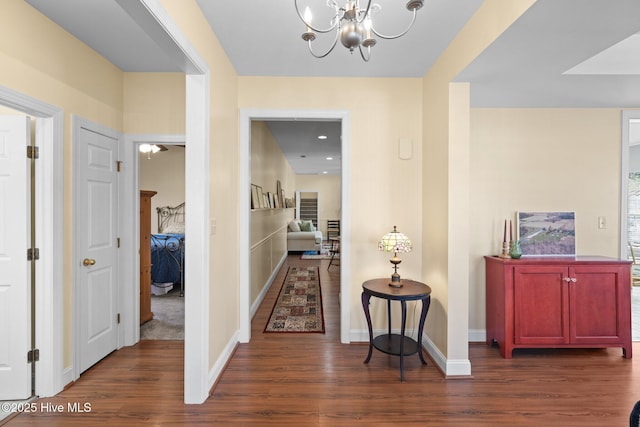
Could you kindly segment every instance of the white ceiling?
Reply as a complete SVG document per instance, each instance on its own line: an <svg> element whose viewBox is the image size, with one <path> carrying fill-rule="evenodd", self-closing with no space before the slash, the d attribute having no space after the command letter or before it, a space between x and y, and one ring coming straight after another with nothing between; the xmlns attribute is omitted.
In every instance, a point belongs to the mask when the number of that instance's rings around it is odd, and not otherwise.
<svg viewBox="0 0 640 427"><path fill-rule="evenodd" d="M473 107L597 107L628 108L640 106L640 79L638 63L640 59L640 44L634 35L640 31L640 0L539 0L462 72L457 76L456 81L471 81L471 103ZM624 50L615 45L624 40Z"/></svg>
<svg viewBox="0 0 640 427"><path fill-rule="evenodd" d="M426 0L424 7L419 10L413 27L404 37L393 40L379 40L372 50L371 60L366 64L357 52L351 53L338 42L334 51L325 58L318 59L309 54L306 42L300 37L306 28L296 13L294 0L267 1L263 0L225 1L197 0L211 27L221 43L239 75L246 76L310 76L371 77L422 77L481 4L483 0ZM374 26L384 34L398 34L410 23L411 14L405 7L406 1L390 0L373 0L383 8L374 18ZM320 12L327 9L325 0L298 0L301 11L308 5L313 12L315 25L325 28L330 26L319 19ZM325 51L334 39L331 34L317 34L318 51Z"/></svg>
<svg viewBox="0 0 640 427"><path fill-rule="evenodd" d="M278 143L289 163L295 172L299 174L316 174L341 175L341 123L334 121L268 121L267 126ZM317 139L321 135L325 135L327 139Z"/></svg>
<svg viewBox="0 0 640 427"><path fill-rule="evenodd" d="M456 77L456 81L471 81L471 103L473 107L601 107L628 108L640 106L640 22L640 0L539 0L464 70ZM304 27L296 14L293 0L226 0L196 0L239 75L244 76L339 76L362 77L422 77L481 4L482 0L426 0L409 34L397 40L379 40L368 63L363 62L357 53L351 54L339 44L325 59L313 59L301 37ZM183 71L135 21L126 10L132 0L25 0L124 71ZM379 30L386 33L398 32L410 18L404 4L395 0L374 0L383 6L377 20ZM302 10L307 1L322 7L324 0L299 0ZM309 145L296 151L315 152L317 145ZM281 123L274 127L274 135L283 127ZM389 23L382 18L392 17Z"/></svg>

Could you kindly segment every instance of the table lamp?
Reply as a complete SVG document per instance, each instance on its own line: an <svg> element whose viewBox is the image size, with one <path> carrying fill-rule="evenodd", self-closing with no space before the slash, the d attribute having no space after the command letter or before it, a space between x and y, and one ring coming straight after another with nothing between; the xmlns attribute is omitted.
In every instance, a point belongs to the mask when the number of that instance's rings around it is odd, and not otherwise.
<svg viewBox="0 0 640 427"><path fill-rule="evenodd" d="M393 252L394 256L389 260L394 266L394 272L391 277L391 281L388 286L396 287L398 288L403 286L400 280L400 276L397 271L398 269L398 264L401 263L401 259L396 255L399 253L409 253L412 249L412 243L405 235L397 231L396 225L393 230L382 237L378 243L378 250L386 252Z"/></svg>

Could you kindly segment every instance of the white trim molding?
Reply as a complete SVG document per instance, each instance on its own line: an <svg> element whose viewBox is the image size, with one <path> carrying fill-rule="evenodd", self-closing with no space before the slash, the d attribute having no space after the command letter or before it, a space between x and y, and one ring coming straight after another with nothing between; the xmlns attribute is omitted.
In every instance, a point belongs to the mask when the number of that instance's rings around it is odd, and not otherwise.
<svg viewBox="0 0 640 427"><path fill-rule="evenodd" d="M130 134L124 136L124 143L120 159L122 163L119 184L119 201L121 207L119 211L119 230L122 244L119 254L119 275L121 284L128 284L121 288L119 294L119 301L123 317L125 321L119 332L119 347L133 345L139 341L140 295L139 254L139 239L136 237L140 235L139 220L139 190L139 144L152 143L170 145L185 144L185 135ZM134 283L134 287L129 286L132 279Z"/></svg>
<svg viewBox="0 0 640 427"><path fill-rule="evenodd" d="M210 188L209 182L210 170L210 67L163 7L159 0L115 0L140 26L175 62L186 74L186 99L185 202L188 207L185 216L185 232L188 236L185 242L185 253L189 260L185 266L185 281L190 283L190 291L185 294L185 344L184 367L184 402L190 404L203 403L209 396L209 335L210 331L209 300L211 283L209 271L209 255L210 251L209 232Z"/></svg>
<svg viewBox="0 0 640 427"><path fill-rule="evenodd" d="M35 325L36 335L36 346L40 349L41 359L36 365L36 374L35 393L41 397L53 396L62 390L65 384L63 361L63 324L63 267L64 239L63 182L64 172L63 151L64 113L62 109L26 95L4 86L0 86L0 104L29 115L36 117L36 142L40 149L40 156L36 166L36 193L35 197L36 209L36 246L40 248L41 256L40 260L36 265L36 281L38 285L35 292L37 316Z"/></svg>
<svg viewBox="0 0 640 427"><path fill-rule="evenodd" d="M250 147L251 143L251 120L332 120L341 122L341 134L342 138L341 151L342 164L341 179L341 266L340 291L340 317L341 343L349 344L351 339L350 323L351 307L350 296L351 292L350 285L350 162L350 112L343 110L290 110L268 109L240 109L240 192L249 194L251 186L251 171L250 167L251 157ZM244 343L249 342L251 335L250 260L250 201L248 197L240 197L240 288L239 295L240 305L239 309L240 319L240 342Z"/></svg>

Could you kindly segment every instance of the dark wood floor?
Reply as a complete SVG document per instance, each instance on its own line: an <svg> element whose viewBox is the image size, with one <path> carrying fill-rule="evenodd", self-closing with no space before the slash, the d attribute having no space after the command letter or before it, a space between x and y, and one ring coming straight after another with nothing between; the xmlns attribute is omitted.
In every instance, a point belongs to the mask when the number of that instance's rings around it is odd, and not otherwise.
<svg viewBox="0 0 640 427"><path fill-rule="evenodd" d="M406 359L406 383L399 382L398 358L375 352L369 365L362 364L368 350L365 344L344 345L339 343L338 269L329 275L325 261L300 261L298 256L290 256L254 319L251 343L240 345L210 397L203 405L184 405L182 395L183 343L175 341L146 341L116 352L82 375L75 384L54 398L40 400L37 404L64 405L65 413L22 413L8 422L9 426L32 425L53 426L124 425L324 425L460 425L613 426L627 426L629 414L634 403L640 399L640 361L621 358L621 349L567 350L516 350L512 360L501 359L497 348L479 344L470 345L473 379L445 380L433 365L421 366L416 355ZM262 334L288 265L302 263L319 263L327 334ZM91 404L91 413L70 413L67 409L68 403ZM640 356L640 345L634 343L635 354Z"/></svg>

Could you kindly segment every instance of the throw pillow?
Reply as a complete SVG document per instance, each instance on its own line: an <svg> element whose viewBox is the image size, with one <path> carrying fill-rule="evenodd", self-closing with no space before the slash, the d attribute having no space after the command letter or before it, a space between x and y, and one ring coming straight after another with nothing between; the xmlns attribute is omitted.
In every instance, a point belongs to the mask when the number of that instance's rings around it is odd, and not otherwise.
<svg viewBox="0 0 640 427"><path fill-rule="evenodd" d="M298 221L294 220L289 223L289 230L292 232L300 232L301 230L300 224Z"/></svg>
<svg viewBox="0 0 640 427"><path fill-rule="evenodd" d="M309 232L310 231L315 231L311 229L314 227L311 221L305 221L307 220L300 222L300 227L301 231Z"/></svg>

